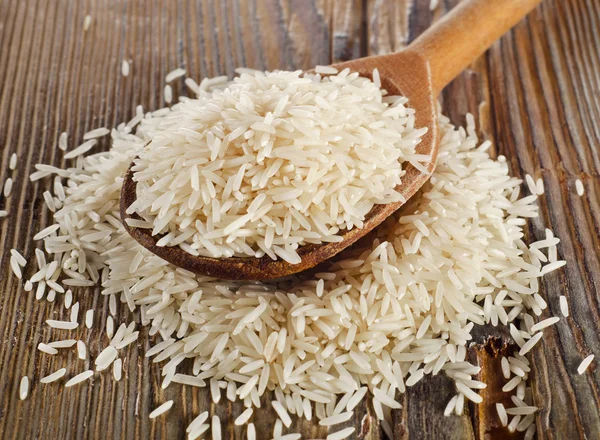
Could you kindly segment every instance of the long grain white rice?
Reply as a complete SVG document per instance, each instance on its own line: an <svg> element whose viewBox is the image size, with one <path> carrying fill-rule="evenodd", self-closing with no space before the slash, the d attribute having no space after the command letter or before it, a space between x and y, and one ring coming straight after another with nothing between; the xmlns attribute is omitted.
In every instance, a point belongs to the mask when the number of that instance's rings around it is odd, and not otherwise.
<svg viewBox="0 0 600 440"><path fill-rule="evenodd" d="M569 315L569 309L568 302L566 296L561 295L559 298L559 302L561 313L564 317L568 317Z"/></svg>
<svg viewBox="0 0 600 440"><path fill-rule="evenodd" d="M85 324L88 329L91 329L93 325L94 317L94 309L90 309L86 311L85 320Z"/></svg>
<svg viewBox="0 0 600 440"><path fill-rule="evenodd" d="M581 375L585 372L594 359L594 354L590 354L592 355L589 355L585 358L583 360L580 364L577 369L577 374Z"/></svg>
<svg viewBox="0 0 600 440"><path fill-rule="evenodd" d="M272 405L280 419L283 424L288 428L291 424L291 419L287 411L281 403L275 400L273 402L272 400Z"/></svg>
<svg viewBox="0 0 600 440"><path fill-rule="evenodd" d="M330 434L327 436L327 440L342 440L348 438L353 432L354 434L355 428L353 427L349 427Z"/></svg>
<svg viewBox="0 0 600 440"><path fill-rule="evenodd" d="M403 196L394 189L401 184L404 161L421 168L415 148L427 129L414 129L414 111L404 106L406 99L399 97L385 99L374 72L374 82L346 71L330 76L278 71L270 73L243 73L223 91L220 78L202 81L199 99L181 101L148 134L151 138L132 168L137 186L137 199L128 209L128 213L137 213L152 224L152 235L166 234L159 242L160 247L178 245L184 250L215 257L268 255L295 264L301 261L296 249L304 244L340 241L339 231L361 226L366 215L375 204L403 201ZM342 136L335 124L342 115L347 126L352 126L356 135ZM208 111L233 116L208 123L198 116ZM164 156L161 151L166 141L173 153L188 154L190 161L177 161L176 154ZM266 95L270 101L259 104L267 109L265 116L256 116L253 107ZM171 103L173 89L167 84L164 91L165 102ZM154 185L161 179L171 181L179 176L175 185ZM386 139L373 127L375 123L386 128ZM365 106L360 113L348 111L350 102L355 107ZM258 225L264 221L273 224L268 229ZM186 126L196 126L200 128L192 133ZM189 142L193 142L194 148L188 150ZM174 76L170 74L166 78L168 83ZM175 232L179 228L181 239Z"/></svg>
<svg viewBox="0 0 600 440"><path fill-rule="evenodd" d="M65 383L65 387L70 387L85 381L92 377L95 373L91 370L87 370L75 376Z"/></svg>
<svg viewBox="0 0 600 440"><path fill-rule="evenodd" d="M22 279L22 273L20 265L18 263L17 259L13 256L11 256L10 261L10 265L11 269L14 274L18 279Z"/></svg>
<svg viewBox="0 0 600 440"><path fill-rule="evenodd" d="M172 90L171 86L167 84L164 88L164 101L169 104L172 102L173 98Z"/></svg>
<svg viewBox="0 0 600 440"><path fill-rule="evenodd" d="M368 385L378 389L374 404L378 418L390 417L381 403L427 375L444 372L474 397L483 384L471 378L480 370L465 360L472 329L488 321L507 324L520 347L530 349L530 331L546 305L538 290L544 260L555 263L557 239L549 232L541 244L527 246L522 239L526 218L537 216L535 198L519 199L520 180L510 178L505 160L492 160L486 153L489 143L477 147L472 117L466 130L457 130L441 116L441 144L437 170L421 192L374 234L374 241L355 248L346 258L314 276L260 284L231 282L198 276L171 266L143 249L125 232L119 221L120 182L126 168L150 139L149 132L163 130L173 110L145 114L137 108L135 120L112 131L112 150L78 159L78 168L36 167L39 179L56 173L64 182L65 197L44 197L58 227L42 238L51 263L57 262L49 277L45 273L36 282L43 298L47 281L68 286L101 286L102 294L125 301L130 309L141 308L141 322L164 339L145 353L156 362L165 362L163 383L178 382L202 387L214 382L216 391L227 388L227 398L242 399L252 408L267 389L273 389L288 419L290 412L321 420L352 410L365 397ZM508 382L524 402L528 367L517 353L509 364L509 374L522 374ZM218 177L211 169L201 175L204 191L220 190ZM197 92L206 99L213 88L225 88L227 79L203 81ZM193 375L183 375L175 371L187 356L193 359ZM279 225L267 209L259 220L283 231L285 216ZM188 244L175 231L171 239L193 250L204 252L202 243ZM450 411L463 414L465 393L459 392ZM133 329L121 332L116 348L135 335ZM204 420L192 429L194 438L210 427ZM290 110L290 103L276 102L278 113ZM408 111L401 100L390 109L399 112ZM294 118L307 118L307 109L299 108ZM272 243L292 256L293 247ZM523 427L528 415L516 421L514 428ZM140 227L152 227L152 221L138 220ZM232 233L249 234L245 224ZM290 238L300 232L288 223ZM244 192L235 193L231 182L231 197L244 197ZM398 97L382 97L388 103L396 102ZM312 135L311 127L303 127L306 137ZM257 124L255 133L270 127ZM280 197L294 196L287 188ZM183 130L192 142L196 136ZM317 219L316 229L326 223ZM474 232L485 241L473 239ZM472 204L474 194L480 202Z"/></svg>
<svg viewBox="0 0 600 440"><path fill-rule="evenodd" d="M24 267L26 266L27 262L27 261L20 252L15 249L11 249L10 251L11 255L16 261L19 266Z"/></svg>
<svg viewBox="0 0 600 440"><path fill-rule="evenodd" d="M501 403L496 403L496 409L502 426L507 426L508 422L508 418L506 410L503 404Z"/></svg>
<svg viewBox="0 0 600 440"><path fill-rule="evenodd" d="M220 440L221 438L221 426L220 419L217 415L213 415L212 418L211 425L211 429L212 439L215 440Z"/></svg>
<svg viewBox="0 0 600 440"><path fill-rule="evenodd" d="M39 343L37 347L39 351L41 351L47 354L54 355L58 353L58 350L44 343Z"/></svg>
<svg viewBox="0 0 600 440"><path fill-rule="evenodd" d="M87 132L83 135L83 139L87 141L88 140L98 138L106 135L110 133L110 130L105 127L98 127L100 128L93 129ZM66 154L64 158L68 158Z"/></svg>
<svg viewBox="0 0 600 440"><path fill-rule="evenodd" d="M580 197L584 195L585 189L581 180L579 179L578 178L575 182L576 190L578 196L580 196Z"/></svg>
<svg viewBox="0 0 600 440"><path fill-rule="evenodd" d="M169 410L172 406L173 404L173 400L169 400L161 405L155 409L149 414L149 419L153 419L164 413Z"/></svg>
<svg viewBox="0 0 600 440"><path fill-rule="evenodd" d="M29 391L29 379L27 376L23 376L20 382L19 391L19 396L20 400L24 400L27 398Z"/></svg>
<svg viewBox="0 0 600 440"><path fill-rule="evenodd" d="M185 69L180 68L176 68L168 73L165 78L165 82L168 83L172 82L172 81L185 75L186 72Z"/></svg>
<svg viewBox="0 0 600 440"><path fill-rule="evenodd" d="M62 368L40 379L40 383L51 383L56 381L66 375L66 368Z"/></svg>
<svg viewBox="0 0 600 440"><path fill-rule="evenodd" d="M47 345L53 348L69 348L73 346L77 343L77 340L70 339L72 340L53 341Z"/></svg>
<svg viewBox="0 0 600 440"><path fill-rule="evenodd" d="M541 321L535 324L531 327L531 332L537 332L548 327L557 323L561 319L558 317L552 317Z"/></svg>
<svg viewBox="0 0 600 440"><path fill-rule="evenodd" d="M122 360L119 358L114 361L113 366L113 376L116 381L120 381L120 380L122 376L122 371L123 369Z"/></svg>
<svg viewBox="0 0 600 440"><path fill-rule="evenodd" d="M66 132L62 132L59 137L58 148L63 151L66 151L68 147L68 135Z"/></svg>
<svg viewBox="0 0 600 440"><path fill-rule="evenodd" d="M9 163L9 169L11 170L15 170L17 166L17 158L18 160L16 153L13 153L10 158Z"/></svg>
<svg viewBox="0 0 600 440"><path fill-rule="evenodd" d="M234 424L239 426L242 425L246 424L250 417L252 416L253 410L252 408L248 408L244 411L235 419Z"/></svg>
<svg viewBox="0 0 600 440"><path fill-rule="evenodd" d="M86 346L84 342L80 340L78 340L76 346L77 344L77 348L78 358L84 360L87 358L87 351Z"/></svg>
<svg viewBox="0 0 600 440"><path fill-rule="evenodd" d="M127 60L123 60L121 64L121 72L122 76L127 77L129 76L130 70L130 65L128 61Z"/></svg>
<svg viewBox="0 0 600 440"><path fill-rule="evenodd" d="M84 31L88 31L90 27L92 21L92 17L90 15L86 15L84 18L83 25L83 29Z"/></svg>
<svg viewBox="0 0 600 440"><path fill-rule="evenodd" d="M50 320L46 320L46 322L50 327L58 329L71 330L72 330L78 327L78 323L76 322L70 322L66 321L54 320L48 319Z"/></svg>
<svg viewBox="0 0 600 440"><path fill-rule="evenodd" d="M523 346L519 352L519 354L523 356L531 350L539 341L541 339L543 335L542 333L539 333L531 337L531 339L526 342Z"/></svg>
<svg viewBox="0 0 600 440"><path fill-rule="evenodd" d="M95 139L89 139L91 140L86 141L74 149L64 155L65 160L66 159L72 159L80 156L88 152L97 144L97 140Z"/></svg>

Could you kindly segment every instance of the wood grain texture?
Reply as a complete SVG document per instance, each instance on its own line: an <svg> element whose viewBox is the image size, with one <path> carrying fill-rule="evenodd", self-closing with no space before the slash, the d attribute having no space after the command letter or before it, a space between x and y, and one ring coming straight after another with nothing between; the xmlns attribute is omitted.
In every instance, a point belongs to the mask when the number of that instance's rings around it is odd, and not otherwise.
<svg viewBox="0 0 600 440"><path fill-rule="evenodd" d="M15 181L12 196L0 199L0 207L11 214L0 222L0 428L2 439L54 438L63 439L110 438L183 438L186 426L199 412L208 409L222 418L224 438L245 438L243 429L230 423L243 410L225 399L214 406L205 391L175 385L161 391L160 369L143 356L152 339L144 331L138 344L123 353L125 372L120 384L104 374L77 388L37 384L40 378L64 366L73 374L90 366L71 350L61 357L44 355L35 349L39 342L67 336L67 332L50 331L44 320L69 316L60 305L37 301L8 270L11 247L31 257L36 245L30 238L50 221L41 198L51 181L29 182L27 178L36 163L64 164L56 145L61 131L68 131L71 145L87 130L102 125L112 126L133 116L137 103L148 109L161 107L164 74L181 65L193 78L232 73L235 67L303 69L371 54L388 53L402 48L459 0L444 0L436 11L429 11L429 0L171 0L0 0L0 183L12 175ZM444 111L456 124L463 124L466 111L476 114L481 137L495 141L494 153L505 155L515 176L530 174L544 179L547 194L540 202L542 216L528 225L529 239L541 239L547 226L561 238L560 255L569 262L566 269L546 277L541 286L550 306L543 316L559 315L558 295L568 296L572 316L545 332L545 338L532 354L532 380L535 402L542 409L536 420L539 439L593 439L600 433L600 372L594 362L585 376L574 374L578 364L589 352L600 356L600 178L600 4L595 0L544 0L542 5L445 89L441 99ZM404 408L394 414L394 437L404 439L469 439L502 438L504 431L485 432L491 397L479 408L469 405L463 418L444 418L440 414L453 392L450 382L439 376L424 381L404 395ZM95 291L76 291L82 314L90 307L96 308L96 329L73 331L95 354L105 341L99 334L108 314L108 302ZM347 425L362 427L360 438L377 439L383 434L366 403ZM253 418L261 439L271 437L274 414L267 397ZM327 432L313 422L294 420L293 428L308 438L324 438ZM168 416L150 422L147 414L167 398L176 401ZM18 382L26 374L33 382L28 400L18 401ZM7 169L13 151L20 156L17 173ZM120 76L121 60L131 60L130 77ZM470 353L485 365L487 351L480 348ZM584 197L575 195L575 179L584 181ZM85 14L93 16L89 31L82 31ZM489 330L480 328L475 342L483 343ZM174 93L184 92L182 80L175 82ZM124 311L116 321L128 322L130 318ZM27 267L24 274L31 275L34 267Z"/></svg>

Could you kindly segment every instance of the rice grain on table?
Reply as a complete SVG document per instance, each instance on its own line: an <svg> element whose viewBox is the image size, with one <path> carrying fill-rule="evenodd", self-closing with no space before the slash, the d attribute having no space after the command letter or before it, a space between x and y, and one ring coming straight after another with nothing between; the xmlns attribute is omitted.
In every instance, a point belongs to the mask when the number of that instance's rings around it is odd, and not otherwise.
<svg viewBox="0 0 600 440"><path fill-rule="evenodd" d="M505 408L503 404L501 403L496 403L496 409L501 423L503 427L507 426L508 422L508 416Z"/></svg>
<svg viewBox="0 0 600 440"><path fill-rule="evenodd" d="M76 322L72 322L48 319L46 322L50 327L57 329L72 330L78 327L79 324Z"/></svg>
<svg viewBox="0 0 600 440"><path fill-rule="evenodd" d="M246 424L250 417L252 416L253 410L252 408L248 408L245 410L235 419L234 424L238 426Z"/></svg>
<svg viewBox="0 0 600 440"><path fill-rule="evenodd" d="M354 427L348 427L333 433L329 434L328 433L327 440L342 440L347 438L352 434L354 433L355 429Z"/></svg>
<svg viewBox="0 0 600 440"><path fill-rule="evenodd" d="M161 415L166 412L171 408L173 404L173 400L169 400L161 405L155 409L149 414L149 419L153 419Z"/></svg>
<svg viewBox="0 0 600 440"><path fill-rule="evenodd" d="M87 132L83 135L83 139L86 141L91 139L95 139L106 135L110 133L110 130L105 127L101 127L99 128L93 129ZM65 154L65 158L67 158L66 156Z"/></svg>
<svg viewBox="0 0 600 440"><path fill-rule="evenodd" d="M88 152L97 144L97 139L91 139L86 141L68 153L64 154L64 159L73 159L78 157Z"/></svg>
<svg viewBox="0 0 600 440"><path fill-rule="evenodd" d="M39 351L41 351L47 354L54 355L58 353L58 350L44 343L39 343L37 347Z"/></svg>
<svg viewBox="0 0 600 440"><path fill-rule="evenodd" d="M212 439L215 440L221 440L221 424L219 416L215 415L212 416L211 425L211 429Z"/></svg>
<svg viewBox="0 0 600 440"><path fill-rule="evenodd" d="M559 304L561 312L561 313L564 317L568 317L569 315L569 307L568 302L566 296L562 295L559 298Z"/></svg>
<svg viewBox="0 0 600 440"><path fill-rule="evenodd" d="M92 17L90 15L86 15L84 18L83 25L83 29L84 31L88 31L90 27L92 21Z"/></svg>
<svg viewBox="0 0 600 440"><path fill-rule="evenodd" d="M0 210L0 218L4 218L8 216L8 211L4 210Z"/></svg>
<svg viewBox="0 0 600 440"><path fill-rule="evenodd" d="M168 83L172 82L172 81L185 75L186 72L185 69L180 68L176 68L168 73L165 78L165 82Z"/></svg>
<svg viewBox="0 0 600 440"><path fill-rule="evenodd" d="M20 382L19 391L19 396L20 400L24 400L27 398L29 391L29 379L27 376L23 376Z"/></svg>
<svg viewBox="0 0 600 440"><path fill-rule="evenodd" d="M575 182L576 190L578 196L580 196L580 197L584 195L585 189L581 180L579 179L578 178Z"/></svg>
<svg viewBox="0 0 600 440"><path fill-rule="evenodd" d="M45 384L54 382L63 377L66 373L66 368L62 368L40 379L40 383L44 383Z"/></svg>
<svg viewBox="0 0 600 440"><path fill-rule="evenodd" d="M66 151L68 147L68 143L67 145L68 139L68 135L66 132L62 132L59 137L58 148L63 151Z"/></svg>
<svg viewBox="0 0 600 440"><path fill-rule="evenodd" d="M85 360L87 357L87 350L86 346L84 342L80 340L78 340L76 344L77 348L78 358L82 360Z"/></svg>
<svg viewBox="0 0 600 440"><path fill-rule="evenodd" d="M583 360L580 364L577 369L577 374L581 375L586 371L591 363L594 359L594 354L590 354L592 355L589 355L585 358Z"/></svg>
<svg viewBox="0 0 600 440"><path fill-rule="evenodd" d="M121 64L121 73L123 77L128 77L130 72L130 65L128 61L127 60L123 60Z"/></svg>
<svg viewBox="0 0 600 440"><path fill-rule="evenodd" d="M172 89L170 85L168 83L164 88L164 94L163 92L164 97L164 101L169 104L172 102L173 98Z"/></svg>
<svg viewBox="0 0 600 440"><path fill-rule="evenodd" d="M122 376L122 371L123 369L122 360L119 358L114 361L113 366L113 376L115 380L116 381L120 381L120 380Z"/></svg>
<svg viewBox="0 0 600 440"><path fill-rule="evenodd" d="M13 181L12 178L8 178L5 182L3 191L4 197L9 197L11 193L13 185Z"/></svg>
<svg viewBox="0 0 600 440"><path fill-rule="evenodd" d="M16 169L17 165L17 158L18 160L16 153L13 153L10 158L9 163L9 169L14 171Z"/></svg>
<svg viewBox="0 0 600 440"><path fill-rule="evenodd" d="M75 376L65 383L65 387L67 388L78 384L87 380L93 376L94 374L93 370L87 370Z"/></svg>
<svg viewBox="0 0 600 440"><path fill-rule="evenodd" d="M24 267L26 266L27 262L27 261L20 252L15 249L11 249L10 251L12 258L14 258L19 266Z"/></svg>
<svg viewBox="0 0 600 440"><path fill-rule="evenodd" d="M86 311L85 320L85 324L88 329L91 329L93 325L94 317L94 309L90 309Z"/></svg>
<svg viewBox="0 0 600 440"><path fill-rule="evenodd" d="M77 343L77 340L70 339L72 340L66 340L56 341L46 344L49 346L53 348L69 348L73 346Z"/></svg>

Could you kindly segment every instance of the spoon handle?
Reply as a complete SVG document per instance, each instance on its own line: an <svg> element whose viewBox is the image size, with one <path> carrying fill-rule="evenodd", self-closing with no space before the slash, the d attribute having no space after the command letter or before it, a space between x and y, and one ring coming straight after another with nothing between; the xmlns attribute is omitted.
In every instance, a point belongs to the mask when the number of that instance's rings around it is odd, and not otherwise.
<svg viewBox="0 0 600 440"><path fill-rule="evenodd" d="M494 43L499 38L539 4L542 0L463 0L457 6L416 39L406 50L417 53L428 61L431 71L431 77L434 95L437 96L442 89L473 61Z"/></svg>

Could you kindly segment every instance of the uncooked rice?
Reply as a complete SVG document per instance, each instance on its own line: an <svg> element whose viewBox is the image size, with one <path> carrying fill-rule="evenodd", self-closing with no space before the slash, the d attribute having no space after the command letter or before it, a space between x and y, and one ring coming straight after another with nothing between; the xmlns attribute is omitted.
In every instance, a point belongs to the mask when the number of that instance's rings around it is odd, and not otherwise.
<svg viewBox="0 0 600 440"><path fill-rule="evenodd" d="M165 80L166 83L170 83L172 81L185 75L186 71L184 69L180 68L176 68L170 72L166 75Z"/></svg>
<svg viewBox="0 0 600 440"><path fill-rule="evenodd" d="M62 368L40 379L40 383L44 383L45 384L54 382L66 375L66 368Z"/></svg>
<svg viewBox="0 0 600 440"><path fill-rule="evenodd" d="M106 135L110 133L110 130L105 127L101 127L89 131L87 132L83 135L83 139L87 141L88 140L98 138Z"/></svg>
<svg viewBox="0 0 600 440"><path fill-rule="evenodd" d="M54 355L58 353L58 350L44 343L39 343L37 349L38 347L38 350L43 352L47 354Z"/></svg>
<svg viewBox="0 0 600 440"><path fill-rule="evenodd" d="M169 410L172 406L173 404L173 400L169 400L158 407L149 414L149 419L153 419L164 413Z"/></svg>
<svg viewBox="0 0 600 440"><path fill-rule="evenodd" d="M445 373L455 381L459 393L450 399L445 413L463 414L466 397L478 402L477 390L486 385L472 379L481 369L465 360L474 325L509 325L511 334L524 352L531 349L543 333L532 334L536 317L541 315L547 304L538 293L544 267L557 262L557 241L549 229L541 242L526 244L524 234L525 219L537 217L536 195L520 198L521 180L510 177L506 158L490 159L488 142L478 145L473 118L467 117L467 129L453 127L447 118L440 117L440 152L436 171L420 193L364 240L316 274L306 274L268 283L239 283L198 276L168 264L144 249L128 235L119 220L120 191L124 172L150 139L148 132L171 125L174 111L167 108L148 113L138 108L134 120L111 131L111 150L94 154L82 153L77 166L65 170L47 166L36 167L36 179L56 174L64 181L65 198L53 208L52 222L58 226L41 237L49 258L36 249L38 272L36 298L44 298L48 280L66 286L101 286L101 294L112 296L132 311L139 307L142 323L157 340L145 355L163 366L164 385L173 382L196 386L213 386L220 397L223 384L228 400L244 400L248 408L254 407L266 390L273 390L276 397L273 406L280 417L274 424L279 437L290 414L301 414L308 419L337 420L352 411L371 390L375 412L389 432L390 406L399 406L394 397L426 376ZM513 391L529 407L533 406L525 394L529 368L527 359L516 352L505 361L509 364L505 392ZM118 347L138 335L128 326L110 330L108 317L106 331L112 348L95 358L101 367L116 366ZM220 430L220 421L208 423L206 411L188 426L189 437L196 438L212 426L213 435ZM522 427L531 438L533 415L517 415L510 421L512 430ZM195 84L204 99L227 80L219 79ZM193 376L176 372L184 358L193 358ZM67 387L94 376L90 369L67 382ZM353 427L329 435L343 439L355 432ZM248 438L256 438L254 425L248 424ZM218 180L209 169L205 184ZM86 325L93 320L92 309L86 313ZM42 351L57 350L40 343ZM60 326L77 324L52 320Z"/></svg>
<svg viewBox="0 0 600 440"><path fill-rule="evenodd" d="M67 140L68 142L68 135L66 132L62 132L59 137L58 148L63 151L66 151L68 147Z"/></svg>
<svg viewBox="0 0 600 440"><path fill-rule="evenodd" d="M75 376L65 383L65 387L70 387L85 381L93 376L94 373L93 370L87 370Z"/></svg>
<svg viewBox="0 0 600 440"><path fill-rule="evenodd" d="M221 425L219 416L215 415L212 416L211 427L212 439L215 440L220 440L221 438Z"/></svg>
<svg viewBox="0 0 600 440"><path fill-rule="evenodd" d="M130 65L128 61L127 60L123 60L121 66L121 72L122 76L127 77L129 76L130 70Z"/></svg>
<svg viewBox="0 0 600 440"><path fill-rule="evenodd" d="M86 311L85 320L85 324L88 329L91 329L93 325L94 315L94 310L92 309L90 309Z"/></svg>
<svg viewBox="0 0 600 440"><path fill-rule="evenodd" d="M12 178L8 178L5 182L3 191L4 197L9 197L11 193L13 185L13 181Z"/></svg>
<svg viewBox="0 0 600 440"><path fill-rule="evenodd" d="M56 320L52 320L48 319L50 320L46 320L46 322L50 327L58 329L72 330L78 327L78 323L76 322L72 322Z"/></svg>
<svg viewBox="0 0 600 440"><path fill-rule="evenodd" d="M585 372L593 360L595 356L592 354L583 359L583 360L580 364L577 369L577 374L581 375Z"/></svg>
<svg viewBox="0 0 600 440"><path fill-rule="evenodd" d="M585 189L581 180L579 179L578 179L575 181L576 191L578 195L579 196L583 196L585 191Z"/></svg>
<svg viewBox="0 0 600 440"><path fill-rule="evenodd" d="M0 210L0 218L4 218L8 216L8 211L4 210Z"/></svg>
<svg viewBox="0 0 600 440"><path fill-rule="evenodd" d="M29 379L27 376L23 376L20 382L19 391L19 396L20 400L24 400L27 398L29 391Z"/></svg>
<svg viewBox="0 0 600 440"><path fill-rule="evenodd" d="M164 88L164 101L169 104L171 103L173 98L171 86L167 84Z"/></svg>
<svg viewBox="0 0 600 440"><path fill-rule="evenodd" d="M342 440L348 438L353 432L354 434L355 428L353 427L349 427L330 434L327 436L327 440Z"/></svg>
<svg viewBox="0 0 600 440"><path fill-rule="evenodd" d="M84 18L83 26L83 30L86 31L88 31L91 24L92 18L90 15L86 15Z"/></svg>
<svg viewBox="0 0 600 440"><path fill-rule="evenodd" d="M185 99L160 118L145 118L137 132L148 140L132 167L137 185L137 199L128 209L129 214L136 213L152 225L152 234L161 236L157 246L179 246L190 253L215 257L248 256L279 258L293 264L301 262L296 249L305 244L340 241L339 231L362 226L366 215L374 205L405 201L395 188L400 185L405 161L421 168L420 162L429 163L430 157L415 154L415 147L427 130L414 128L414 110L405 107L406 98L387 96L374 82L345 70L332 76L280 71L267 73L246 71L227 84L226 78L203 81L198 99ZM165 85L164 98L168 104L172 97L171 86ZM213 87L209 92L207 82Z"/></svg>
<svg viewBox="0 0 600 440"><path fill-rule="evenodd" d="M13 258L14 258L17 264L22 267L26 267L27 261L20 252L15 249L11 249L10 251L12 259Z"/></svg>
<svg viewBox="0 0 600 440"><path fill-rule="evenodd" d="M568 302L566 296L562 295L559 298L559 302L561 313L564 317L568 317L569 315L569 309Z"/></svg>
<svg viewBox="0 0 600 440"><path fill-rule="evenodd" d="M13 153L10 158L9 163L9 169L14 171L16 169L17 165L17 158L18 160L16 153Z"/></svg>
<svg viewBox="0 0 600 440"><path fill-rule="evenodd" d="M71 159L76 158L86 153L90 150L97 144L97 140L95 139L91 139L87 141L86 141L77 147L75 149L64 155L64 159Z"/></svg>
<svg viewBox="0 0 600 440"><path fill-rule="evenodd" d="M77 347L78 358L82 360L85 360L87 357L87 350L86 346L84 342L80 340L78 340L76 345Z"/></svg>

